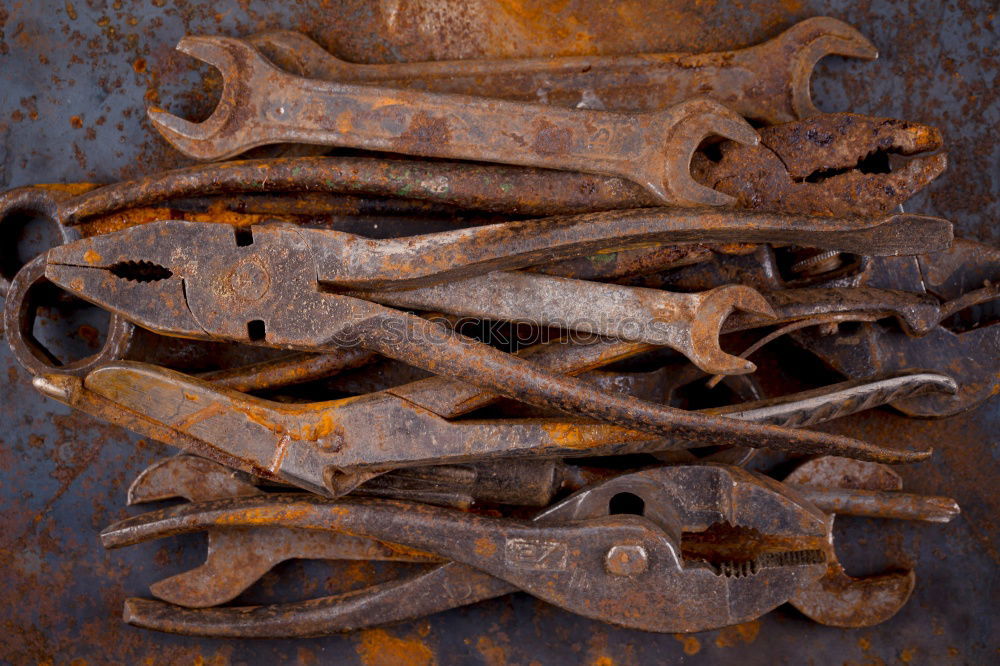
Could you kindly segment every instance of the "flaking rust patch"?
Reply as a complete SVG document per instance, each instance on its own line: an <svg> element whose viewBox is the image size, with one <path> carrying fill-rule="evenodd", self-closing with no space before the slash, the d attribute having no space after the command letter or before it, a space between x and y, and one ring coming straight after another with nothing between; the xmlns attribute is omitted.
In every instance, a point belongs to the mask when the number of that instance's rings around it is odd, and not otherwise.
<svg viewBox="0 0 1000 666"><path fill-rule="evenodd" d="M360 632L355 649L362 663L366 666L378 666L384 664L394 664L400 666L427 666L437 663L432 650L422 641L417 638L402 638L394 636L383 629L373 629Z"/></svg>
<svg viewBox="0 0 1000 666"><path fill-rule="evenodd" d="M259 526L271 525L288 520L294 520L307 515L309 511L309 506L298 506L294 505L273 506L244 510L232 515L227 514L220 516L214 523L218 525L236 525Z"/></svg>
<svg viewBox="0 0 1000 666"><path fill-rule="evenodd" d="M496 553L497 547L493 541L485 537L480 537L475 542L475 552L477 556L485 558L491 557Z"/></svg>

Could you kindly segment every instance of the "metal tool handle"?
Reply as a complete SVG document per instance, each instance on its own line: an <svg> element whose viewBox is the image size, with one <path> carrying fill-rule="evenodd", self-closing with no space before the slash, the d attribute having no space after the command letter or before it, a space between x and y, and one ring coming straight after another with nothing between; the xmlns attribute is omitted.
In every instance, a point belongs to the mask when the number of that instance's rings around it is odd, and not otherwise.
<svg viewBox="0 0 1000 666"><path fill-rule="evenodd" d="M268 524L281 527L341 532L404 545L468 565L510 583L546 601L586 616L657 626L662 620L655 618L629 619L629 598L644 598L650 589L661 588L653 597L668 596L671 576L682 574L679 546L649 520L635 515L620 515L562 524L537 525L527 522L488 517L414 503L359 498L332 503L313 496L288 495L217 500L155 512L122 521L102 532L102 543L109 548L130 545L153 538L196 531L223 524L231 528ZM705 567L693 567L695 583L715 588L723 580ZM629 552L639 559L629 563ZM616 584L607 584L607 578L617 579ZM681 603L674 598L663 605Z"/></svg>
<svg viewBox="0 0 1000 666"><path fill-rule="evenodd" d="M450 562L410 576L392 580L357 591L302 602L269 606L189 609L153 600L132 598L126 600L123 616L127 623L144 628L195 636L249 638L309 637L359 629L422 617L518 591L516 586L465 565Z"/></svg>
<svg viewBox="0 0 1000 666"><path fill-rule="evenodd" d="M549 407L642 431L694 442L769 448L804 453L820 453L889 462L918 461L930 456L930 451L913 452L893 450L840 436L810 431L799 431L708 416L606 393L582 381L543 370L526 361L453 332L421 318L387 308L381 315L371 317L353 331L356 340L366 348L436 373L446 369L449 376L536 406ZM398 335L386 336L385 330L393 330Z"/></svg>
<svg viewBox="0 0 1000 666"><path fill-rule="evenodd" d="M917 520L932 522L949 522L961 512L955 499L939 496L930 496L892 491L867 490L850 488L822 488L811 486L791 485L823 511L837 514L890 519Z"/></svg>
<svg viewBox="0 0 1000 666"><path fill-rule="evenodd" d="M453 158L619 175L641 184L663 202L685 205L724 204L733 199L696 183L690 175L690 158L704 137L715 134L749 144L760 142L755 130L741 117L715 101L703 98L691 99L662 111L646 114L625 114L588 110L574 110L475 97L381 88L300 78L281 72L245 41L221 37L185 37L177 48L220 68L225 84L218 108L209 119L197 125L155 109L150 111L151 121L169 141L192 158L221 159L260 145L288 142L361 148L430 157Z"/></svg>
<svg viewBox="0 0 1000 666"><path fill-rule="evenodd" d="M818 114L809 97L809 80L816 62L826 55L837 54L870 59L878 56L875 47L850 25L829 17L816 17L801 21L767 42L739 50L696 54L682 53L660 53L633 55L514 58L381 64L356 64L339 59L299 32L271 31L254 35L248 39L278 66L312 78L426 90L444 93L478 95L576 108L594 108L637 112L657 110L701 94L718 100L744 116L770 125Z"/></svg>
<svg viewBox="0 0 1000 666"><path fill-rule="evenodd" d="M443 312L455 315L526 323L670 347L683 353L704 371L714 374L743 374L755 371L756 365L724 352L718 345L719 332L725 320L734 309L745 309L765 317L773 314L759 293L748 287L729 285L703 292L690 294L608 284L521 272L494 272L484 275L413 290L356 293L361 298L396 307Z"/></svg>

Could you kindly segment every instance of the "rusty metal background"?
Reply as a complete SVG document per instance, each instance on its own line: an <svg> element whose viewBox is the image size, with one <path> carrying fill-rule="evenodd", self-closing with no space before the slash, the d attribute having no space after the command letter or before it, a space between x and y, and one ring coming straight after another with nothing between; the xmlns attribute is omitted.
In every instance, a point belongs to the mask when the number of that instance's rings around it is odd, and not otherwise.
<svg viewBox="0 0 1000 666"><path fill-rule="evenodd" d="M201 538L181 538L105 552L96 535L102 527L133 512L124 507L127 484L146 465L170 451L40 397L4 347L0 354L7 378L0 410L0 571L0 660L12 663L348 663L618 664L675 662L714 663L980 663L994 660L1000 647L994 600L1000 592L997 488L1000 403L996 397L974 412L940 421L910 420L883 410L838 421L830 430L896 446L936 446L934 461L902 469L908 491L956 497L963 515L948 526L838 518L836 546L849 572L861 574L915 561L918 580L914 597L898 616L876 628L851 631L817 625L787 607L746 625L688 636L657 635L618 629L571 615L519 594L410 623L343 636L293 641L224 641L155 634L127 626L119 620L124 597L143 594L150 582L199 562ZM943 129L952 166L930 189L911 200L908 210L950 218L958 234L996 244L1000 239L1000 122L997 2L993 0L880 2L860 0L723 3L712 0L605 1L597 0L307 0L300 2L151 0L4 0L0 5L0 189L40 182L113 181L187 163L157 136L145 119L144 106L152 103L195 119L213 109L220 82L215 72L172 50L185 33L241 35L273 27L303 30L346 61L377 62L494 56L726 49L758 43L808 15L831 15L854 24L880 47L880 59L874 63L832 58L819 64L813 94L824 111L847 110L924 122ZM399 569L358 563L337 570L318 563L285 563L241 600L280 600L286 580L308 597L331 593L390 576ZM94 343L94 320L50 321L51 333L70 354Z"/></svg>

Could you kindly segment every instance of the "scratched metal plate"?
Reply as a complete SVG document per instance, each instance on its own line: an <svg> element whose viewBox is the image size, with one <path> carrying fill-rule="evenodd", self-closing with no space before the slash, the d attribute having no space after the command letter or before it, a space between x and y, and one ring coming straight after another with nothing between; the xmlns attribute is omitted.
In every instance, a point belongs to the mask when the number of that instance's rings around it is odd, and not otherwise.
<svg viewBox="0 0 1000 666"><path fill-rule="evenodd" d="M1000 401L944 421L905 420L884 410L836 423L836 431L896 446L935 446L934 461L902 470L908 490L956 497L964 514L950 525L920 525L886 521L842 520L837 532L840 555L854 574L870 573L892 565L915 564L919 582L911 602L896 618L876 628L853 631L822 627L785 608L747 625L688 636L657 635L618 629L573 616L520 594L406 624L344 636L292 641L206 640L145 632L119 621L123 598L144 595L150 582L198 563L200 539L173 539L107 553L100 547L96 533L112 521L134 512L124 508L125 487L145 465L172 452L39 397L4 348L0 353L7 380L0 411L0 571L0 660L13 663L319 663L565 663L622 664L684 661L761 663L982 663L995 660L999 645L994 600L998 594L997 492ZM856 25L877 43L882 55L874 64L832 58L820 64L813 88L820 108L905 118L940 126L948 140L953 166L936 184L908 204L909 210L950 217L961 235L995 243L1000 239L1000 123L997 6L995 0L779 2L658 1L609 3L598 0L343 0L265 1L6 0L0 4L0 189L40 182L111 181L183 164L148 126L142 109L152 103L195 118L211 110L219 82L216 74L171 50L183 33L245 34L267 28L303 29L346 60L378 62L466 57L721 49L758 43L799 19L826 13ZM315 596L391 574L362 563L334 571L318 564L284 564L246 599L281 598L285 580ZM84 319L40 332L64 346L88 344Z"/></svg>

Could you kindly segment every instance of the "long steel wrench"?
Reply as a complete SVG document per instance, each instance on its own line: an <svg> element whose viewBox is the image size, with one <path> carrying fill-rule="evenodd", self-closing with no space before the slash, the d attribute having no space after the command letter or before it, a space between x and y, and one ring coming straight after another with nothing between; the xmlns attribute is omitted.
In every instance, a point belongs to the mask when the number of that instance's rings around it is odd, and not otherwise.
<svg viewBox="0 0 1000 666"><path fill-rule="evenodd" d="M440 311L456 315L519 322L666 346L681 352L700 368L714 374L745 374L755 371L755 365L724 352L719 345L719 331L734 308L768 317L774 313L759 292L739 285L728 285L704 292L688 294L614 285L514 271L497 271L478 277L412 290L356 293L356 297L402 308Z"/></svg>
<svg viewBox="0 0 1000 666"><path fill-rule="evenodd" d="M468 96L438 94L304 79L280 71L244 41L223 37L184 37L176 48L219 69L225 81L219 104L209 119L196 124L155 108L148 111L152 123L171 144L189 157L205 160L229 158L256 146L278 143L301 143L359 148L428 157L462 159L622 176L643 186L662 203L680 205L720 205L732 202L732 198L698 184L689 173L692 154L706 137L714 134L754 146L760 137L740 115L707 98L693 98L661 111L638 114L569 109Z"/></svg>
<svg viewBox="0 0 1000 666"><path fill-rule="evenodd" d="M852 26L831 17L814 17L797 23L767 42L740 50L698 54L674 53L604 56L548 57L381 64L357 64L340 60L301 33L286 31L261 32L246 39L278 66L308 78L499 98L577 108L640 112L656 111L698 95L710 97L744 116L766 124L776 124L818 114L810 95L810 78L816 62L830 54L873 60L879 55L874 45Z"/></svg>

